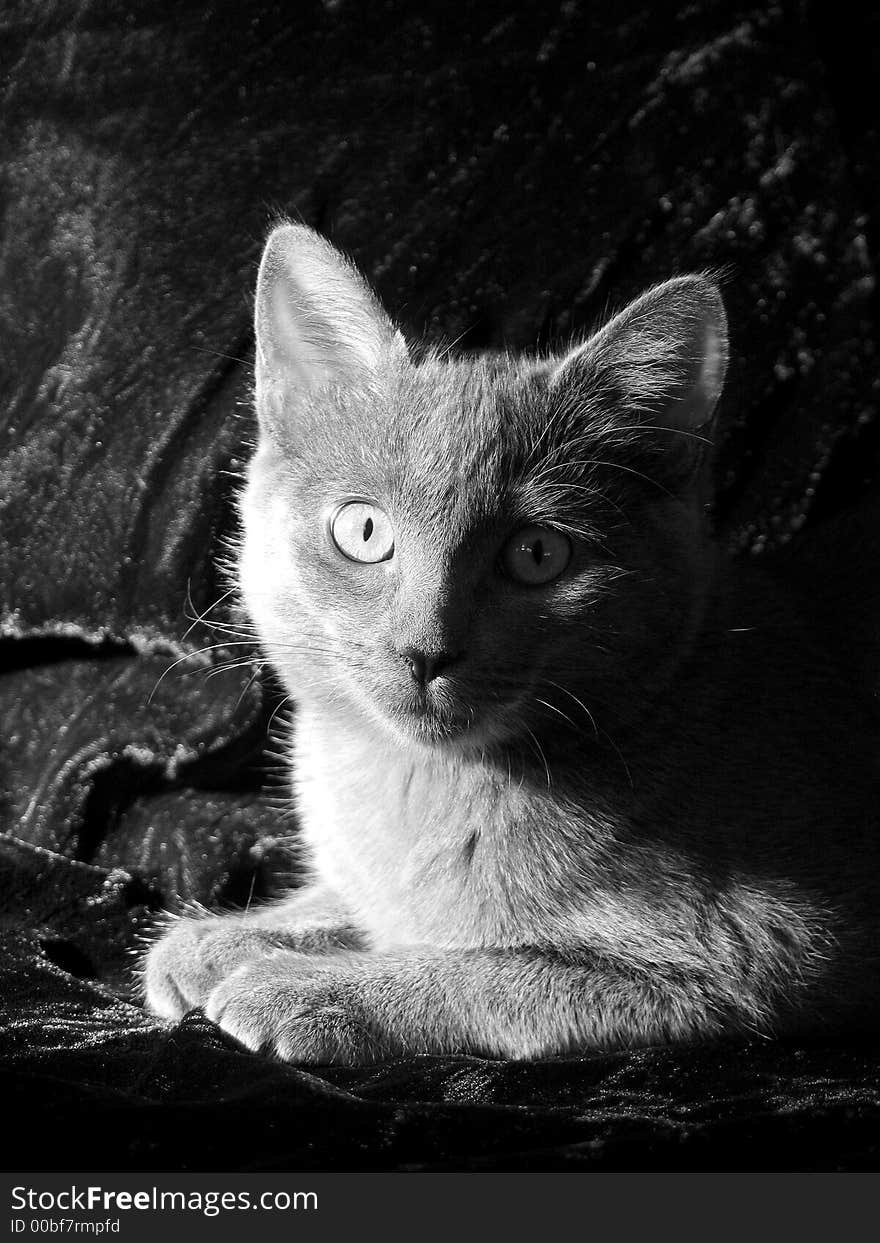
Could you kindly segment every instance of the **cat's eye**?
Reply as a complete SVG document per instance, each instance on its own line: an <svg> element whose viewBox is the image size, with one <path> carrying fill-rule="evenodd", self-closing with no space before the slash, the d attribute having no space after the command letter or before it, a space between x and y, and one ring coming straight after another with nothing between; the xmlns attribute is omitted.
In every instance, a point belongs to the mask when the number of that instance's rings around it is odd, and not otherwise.
<svg viewBox="0 0 880 1243"><path fill-rule="evenodd" d="M390 559L394 550L394 534L389 518L380 508L367 502L353 501L340 506L331 517L329 527L331 536L337 548L350 560L362 563L377 563Z"/></svg>
<svg viewBox="0 0 880 1243"><path fill-rule="evenodd" d="M551 582L561 574L569 563L572 551L569 539L560 532L544 526L533 525L521 529L509 538L502 551L502 564L506 574L517 582L528 585L541 585Z"/></svg>

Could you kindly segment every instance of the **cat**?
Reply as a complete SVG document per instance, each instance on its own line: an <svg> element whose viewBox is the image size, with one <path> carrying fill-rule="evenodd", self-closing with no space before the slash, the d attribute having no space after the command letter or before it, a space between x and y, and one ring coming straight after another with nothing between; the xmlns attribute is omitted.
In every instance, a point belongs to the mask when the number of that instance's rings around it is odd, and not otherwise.
<svg viewBox="0 0 880 1243"><path fill-rule="evenodd" d="M586 340L555 356L413 354L361 275L328 241L306 227L283 222L268 237L256 289L256 408L260 435L240 499L239 590L268 656L296 703L290 770L310 879L283 900L243 913L177 918L151 948L143 970L148 1007L170 1020L197 1006L246 1047L303 1063L361 1063L420 1053L532 1058L659 1043L808 1031L824 1024L871 1021L878 1002L878 722L813 614L811 580L781 575L768 558L730 559L716 546L707 521L713 420L728 361L727 319L718 286L705 275L683 275L648 290Z"/></svg>

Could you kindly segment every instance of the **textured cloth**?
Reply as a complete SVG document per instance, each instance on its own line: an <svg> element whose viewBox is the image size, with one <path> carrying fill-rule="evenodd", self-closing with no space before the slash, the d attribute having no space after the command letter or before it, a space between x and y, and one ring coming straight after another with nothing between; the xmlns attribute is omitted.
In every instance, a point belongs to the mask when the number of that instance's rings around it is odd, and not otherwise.
<svg viewBox="0 0 880 1243"><path fill-rule="evenodd" d="M875 294L878 17L841 4L483 3L457 15L444 3L221 5L20 0L4 6L0 267L0 816L0 930L5 1167L51 1169L876 1169L880 1064L871 1041L830 1035L824 1044L716 1045L512 1064L465 1058L420 1058L373 1068L300 1070L245 1053L198 1014L171 1028L144 1014L132 984L131 959L152 912L183 899L230 906L263 896L294 868L276 749L282 701L247 642L217 652L228 616L217 569L235 529L233 487L252 438L250 296L265 229L278 213L306 220L351 253L411 335L473 348L559 344L658 279L701 268L722 274L734 355L720 415L716 528L734 556L765 552L876 493L880 468Z"/></svg>

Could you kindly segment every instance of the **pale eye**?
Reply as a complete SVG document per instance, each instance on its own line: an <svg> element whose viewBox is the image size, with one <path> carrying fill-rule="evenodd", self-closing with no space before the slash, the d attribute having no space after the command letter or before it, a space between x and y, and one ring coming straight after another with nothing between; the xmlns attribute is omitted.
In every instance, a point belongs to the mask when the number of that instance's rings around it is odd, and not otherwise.
<svg viewBox="0 0 880 1243"><path fill-rule="evenodd" d="M363 563L376 563L387 560L394 554L394 536L389 517L375 505L359 501L345 504L336 511L330 522L330 533L338 549L350 560Z"/></svg>
<svg viewBox="0 0 880 1243"><path fill-rule="evenodd" d="M571 557L571 544L566 536L551 528L534 525L519 530L507 541L502 552L502 564L508 576L518 582L529 585L540 585L552 581L564 571Z"/></svg>

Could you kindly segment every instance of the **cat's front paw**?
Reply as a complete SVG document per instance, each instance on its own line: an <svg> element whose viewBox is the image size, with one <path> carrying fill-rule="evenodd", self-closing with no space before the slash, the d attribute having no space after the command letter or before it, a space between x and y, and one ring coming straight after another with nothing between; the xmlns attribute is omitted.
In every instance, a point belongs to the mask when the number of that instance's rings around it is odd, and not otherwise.
<svg viewBox="0 0 880 1243"><path fill-rule="evenodd" d="M284 1060L312 1064L367 1064L401 1051L400 1045L383 1026L375 1009L370 1006L363 980L342 958L319 963L305 955L289 952L245 964L218 985L211 994L205 1007L207 1016L252 1051L269 1051Z"/></svg>
<svg viewBox="0 0 880 1243"><path fill-rule="evenodd" d="M277 951L280 943L279 934L271 929L248 925L234 917L205 916L179 919L172 923L148 951L142 967L143 986L147 1008L164 1018L179 1019L188 1011L204 1004L217 984L247 961Z"/></svg>

